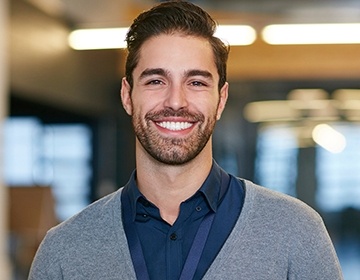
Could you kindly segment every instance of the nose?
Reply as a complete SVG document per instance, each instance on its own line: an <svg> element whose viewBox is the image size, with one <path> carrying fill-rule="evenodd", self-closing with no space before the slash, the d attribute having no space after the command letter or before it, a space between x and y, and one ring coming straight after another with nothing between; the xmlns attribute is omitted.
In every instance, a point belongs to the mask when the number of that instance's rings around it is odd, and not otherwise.
<svg viewBox="0 0 360 280"><path fill-rule="evenodd" d="M184 108L188 106L188 103L185 89L180 85L172 85L169 89L167 93L166 98L164 104L167 108L170 108L176 111L180 109Z"/></svg>

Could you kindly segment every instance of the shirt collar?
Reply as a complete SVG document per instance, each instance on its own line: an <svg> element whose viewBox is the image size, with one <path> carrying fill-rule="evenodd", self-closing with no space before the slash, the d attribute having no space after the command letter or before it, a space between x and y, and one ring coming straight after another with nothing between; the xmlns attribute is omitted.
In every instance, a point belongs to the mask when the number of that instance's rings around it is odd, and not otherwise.
<svg viewBox="0 0 360 280"><path fill-rule="evenodd" d="M211 209L212 209L215 213L218 207L221 183L221 173L220 168L217 163L213 160L213 162L212 167L208 176L200 188L198 192L202 193L204 196Z"/></svg>
<svg viewBox="0 0 360 280"><path fill-rule="evenodd" d="M221 181L221 170L217 163L213 160L212 167L208 176L202 185L196 193L200 193L204 196L212 211L216 212L218 207L220 191ZM131 203L131 207L132 217L135 221L136 213L136 204L140 198L146 199L139 190L136 181L136 169L132 174L129 181L127 185L127 192L129 196Z"/></svg>

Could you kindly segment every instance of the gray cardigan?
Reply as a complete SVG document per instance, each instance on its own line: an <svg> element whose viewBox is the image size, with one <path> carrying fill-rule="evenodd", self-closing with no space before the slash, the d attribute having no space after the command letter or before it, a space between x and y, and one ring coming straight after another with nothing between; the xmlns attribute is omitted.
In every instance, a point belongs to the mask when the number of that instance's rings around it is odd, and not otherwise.
<svg viewBox="0 0 360 280"><path fill-rule="evenodd" d="M298 200L253 184L249 181L245 181L246 196L241 214L235 226L226 242L207 272L203 279L283 280L281 279L298 280L336 280L343 279L339 263L332 244L321 218L314 210ZM136 279L121 219L121 189L97 201L69 220L50 230L41 245L34 260L30 274L29 280L61 279L74 280L83 279L89 280Z"/></svg>

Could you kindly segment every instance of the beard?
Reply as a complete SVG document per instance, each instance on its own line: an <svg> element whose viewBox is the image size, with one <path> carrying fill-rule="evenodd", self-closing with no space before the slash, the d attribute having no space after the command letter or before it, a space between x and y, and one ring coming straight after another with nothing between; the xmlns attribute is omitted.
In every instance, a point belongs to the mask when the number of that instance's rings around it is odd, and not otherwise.
<svg viewBox="0 0 360 280"><path fill-rule="evenodd" d="M200 113L192 113L185 109L175 111L171 109L165 109L160 111L146 113L144 120L143 122L139 114L134 114L132 120L135 134L140 143L150 156L159 162L170 165L182 165L192 160L201 152L208 142L213 132L216 121L216 113L208 118L206 119L204 115ZM184 118L190 122L195 122L196 126L190 134L185 137L181 137L162 136L154 126L154 122L167 117L180 117Z"/></svg>

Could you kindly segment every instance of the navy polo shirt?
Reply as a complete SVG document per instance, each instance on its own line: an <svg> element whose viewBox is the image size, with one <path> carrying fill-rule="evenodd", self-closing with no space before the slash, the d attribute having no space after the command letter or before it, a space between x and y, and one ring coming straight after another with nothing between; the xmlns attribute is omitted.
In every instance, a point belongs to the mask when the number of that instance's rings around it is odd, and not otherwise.
<svg viewBox="0 0 360 280"><path fill-rule="evenodd" d="M140 192L136 184L136 172L134 172L129 182L124 189L123 195L127 196L130 201L132 220L135 224L137 233L139 237L150 279L178 280L195 236L201 222L205 215L211 211L216 213L205 247L193 279L201 279L204 275L224 243L231 231L241 211L244 199L244 186L236 179L230 175L230 180L228 188L222 198L220 198L221 174L221 170L214 160L212 168L207 178L201 187L192 197L181 203L179 215L174 224L170 225L161 218L159 209L145 198Z"/></svg>

